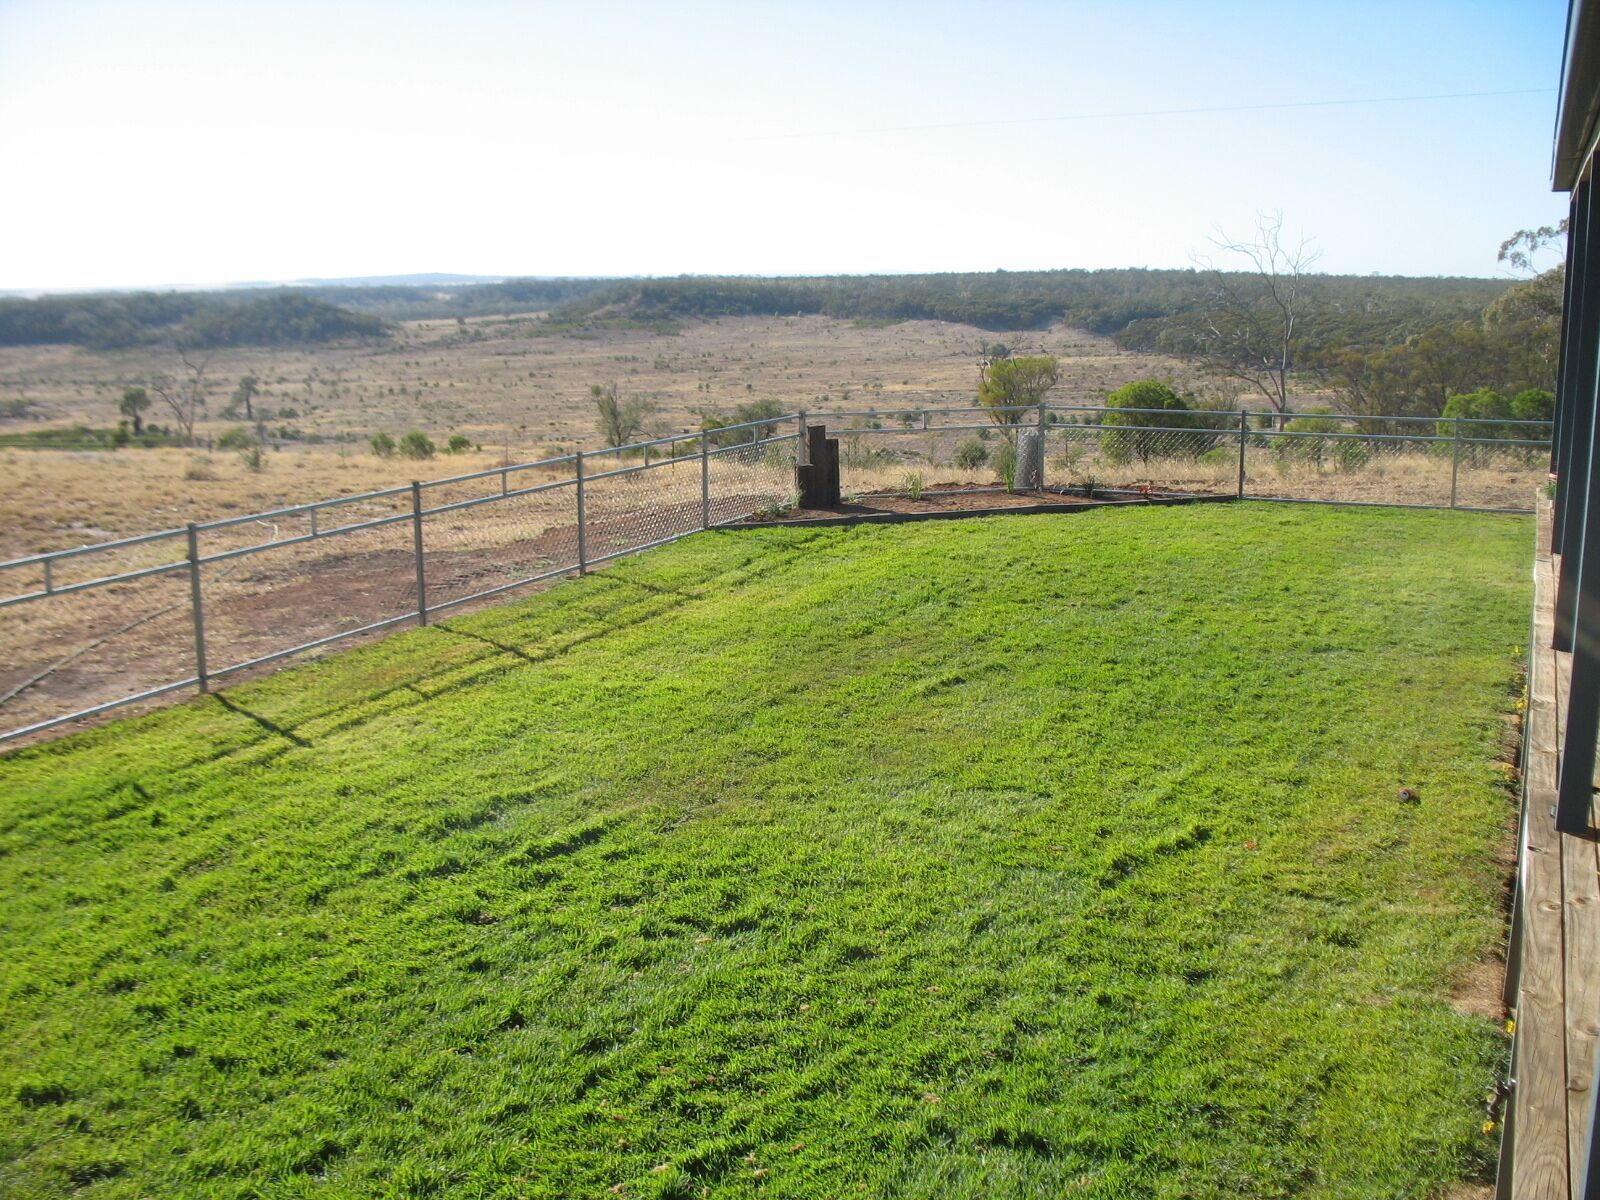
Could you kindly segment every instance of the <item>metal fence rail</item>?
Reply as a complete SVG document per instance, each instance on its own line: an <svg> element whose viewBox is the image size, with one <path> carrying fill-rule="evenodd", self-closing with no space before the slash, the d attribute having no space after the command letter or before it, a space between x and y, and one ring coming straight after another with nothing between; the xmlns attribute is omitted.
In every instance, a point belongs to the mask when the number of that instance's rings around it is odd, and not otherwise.
<svg viewBox="0 0 1600 1200"><path fill-rule="evenodd" d="M186 688L199 689L295 655L442 614L792 502L806 416L792 414L692 435L681 435L339 497L0 562L0 743ZM1042 487L1056 491L1232 496L1305 502L1405 505L1524 512L1547 477L1550 423L1126 409L1043 404L1002 412L964 406L823 414L840 443L841 482L846 494L1012 487L1019 455L1042 451Z"/></svg>
<svg viewBox="0 0 1600 1200"><path fill-rule="evenodd" d="M26 737L69 722L189 688L205 692L216 681L365 634L430 620L464 605L575 572L788 502L800 440L795 417L486 470L0 562L0 645L6 657L0 671L0 742Z"/></svg>

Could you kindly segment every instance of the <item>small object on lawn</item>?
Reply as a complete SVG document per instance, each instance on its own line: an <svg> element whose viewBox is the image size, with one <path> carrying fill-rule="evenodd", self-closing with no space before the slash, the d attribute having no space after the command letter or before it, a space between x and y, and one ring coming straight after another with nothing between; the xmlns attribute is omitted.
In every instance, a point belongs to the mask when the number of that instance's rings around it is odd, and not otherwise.
<svg viewBox="0 0 1600 1200"><path fill-rule="evenodd" d="M1420 802L1420 795L1416 790L1410 787L1403 787L1399 789L1398 798L1402 803L1414 804Z"/></svg>

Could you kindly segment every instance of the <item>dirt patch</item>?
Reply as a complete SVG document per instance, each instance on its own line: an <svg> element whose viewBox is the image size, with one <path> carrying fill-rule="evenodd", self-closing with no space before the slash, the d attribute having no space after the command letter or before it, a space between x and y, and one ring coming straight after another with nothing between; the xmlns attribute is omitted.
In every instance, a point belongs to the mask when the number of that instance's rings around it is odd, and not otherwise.
<svg viewBox="0 0 1600 1200"><path fill-rule="evenodd" d="M1480 1017L1495 1022L1503 1021L1506 1014L1502 996L1505 966L1497 957L1476 963L1457 979L1451 990L1450 1004L1458 1013Z"/></svg>
<svg viewBox="0 0 1600 1200"><path fill-rule="evenodd" d="M973 487L950 483L933 485L923 495L915 499L901 492L867 492L833 509L792 508L776 514L769 512L752 514L745 523L760 524L808 522L835 520L842 522L875 517L973 514L1010 510L1026 511L1048 506L1053 510L1086 509L1118 504L1132 504L1190 498L1170 497L1153 492L1146 495L1102 495L1091 497L1061 489L1007 492L1002 488Z"/></svg>

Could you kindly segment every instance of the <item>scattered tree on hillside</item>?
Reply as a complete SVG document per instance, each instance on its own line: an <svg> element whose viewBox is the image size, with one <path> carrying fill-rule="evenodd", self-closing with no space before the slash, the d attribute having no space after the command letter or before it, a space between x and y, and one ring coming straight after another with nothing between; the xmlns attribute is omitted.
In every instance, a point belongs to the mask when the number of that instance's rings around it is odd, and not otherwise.
<svg viewBox="0 0 1600 1200"><path fill-rule="evenodd" d="M127 386L124 391L118 407L119 413L130 421L132 434L139 437L143 430L143 415L150 407L151 401L146 388L138 386Z"/></svg>
<svg viewBox="0 0 1600 1200"><path fill-rule="evenodd" d="M1002 357L987 356L980 361L977 403L987 411L994 424L1005 425L1018 423L1024 415L1012 410L1039 405L1047 392L1059 381L1059 368L1056 358L1046 355Z"/></svg>
<svg viewBox="0 0 1600 1200"><path fill-rule="evenodd" d="M187 443L193 443L195 424L208 405L208 387L206 375L212 356L208 353L202 356L192 356L188 350L180 345L175 350L182 368L178 374L156 374L147 381L148 388L170 409Z"/></svg>
<svg viewBox="0 0 1600 1200"><path fill-rule="evenodd" d="M260 392L259 380L252 374L247 374L241 377L233 394L230 407L235 411L242 406L246 419L254 422L253 400Z"/></svg>
<svg viewBox="0 0 1600 1200"><path fill-rule="evenodd" d="M647 420L655 411L655 405L649 400L639 397L624 397L615 381L602 385L591 385L590 394L597 412L597 428L608 447L621 446L640 439Z"/></svg>
<svg viewBox="0 0 1600 1200"><path fill-rule="evenodd" d="M1244 272L1225 272L1208 259L1199 260L1210 276L1205 307L1196 329L1204 362L1212 369L1242 382L1259 393L1277 414L1287 412L1290 374L1295 365L1295 351L1307 310L1306 276L1320 255L1310 239L1285 240L1282 213L1257 216L1253 237L1240 239L1221 234L1212 241L1217 250L1248 267Z"/></svg>

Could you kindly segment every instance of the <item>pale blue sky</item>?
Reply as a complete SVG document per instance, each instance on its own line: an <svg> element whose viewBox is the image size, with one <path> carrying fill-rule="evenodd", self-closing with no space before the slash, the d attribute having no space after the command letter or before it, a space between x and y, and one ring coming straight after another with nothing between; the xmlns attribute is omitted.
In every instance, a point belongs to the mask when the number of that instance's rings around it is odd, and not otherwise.
<svg viewBox="0 0 1600 1200"><path fill-rule="evenodd" d="M438 271L495 274L798 273L1188 265L1216 229L1244 230L1262 209L1317 238L1324 271L1496 275L1496 245L1515 228L1557 220L1566 204L1548 191L1550 147L1566 5L1556 0L1351 3L1226 2L890 3L436 3L0 0L0 288L146 285ZM1040 117L1544 88L1537 94L1330 107L1040 121Z"/></svg>

